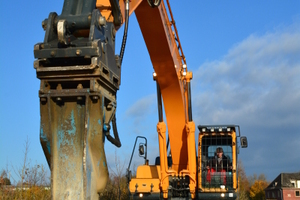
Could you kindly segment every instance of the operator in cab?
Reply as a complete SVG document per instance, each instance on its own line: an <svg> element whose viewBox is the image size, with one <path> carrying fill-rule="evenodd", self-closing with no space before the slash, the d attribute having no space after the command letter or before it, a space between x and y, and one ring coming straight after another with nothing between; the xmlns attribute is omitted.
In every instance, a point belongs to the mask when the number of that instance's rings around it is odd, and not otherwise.
<svg viewBox="0 0 300 200"><path fill-rule="evenodd" d="M219 147L216 149L215 156L211 161L210 159L209 163L207 167L207 170L210 170L212 167L212 171L215 172L228 172L232 170L232 164L229 158L226 156L224 154L222 147Z"/></svg>

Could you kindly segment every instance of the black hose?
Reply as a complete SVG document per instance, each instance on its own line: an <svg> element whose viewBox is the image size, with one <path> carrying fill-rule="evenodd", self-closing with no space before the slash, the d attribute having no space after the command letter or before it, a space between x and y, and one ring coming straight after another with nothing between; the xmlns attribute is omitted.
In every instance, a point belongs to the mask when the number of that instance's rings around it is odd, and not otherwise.
<svg viewBox="0 0 300 200"><path fill-rule="evenodd" d="M162 108L162 104L161 93L160 88L158 82L156 82L157 88L157 96L158 108L158 112L159 122L163 122L163 117Z"/></svg>
<svg viewBox="0 0 300 200"><path fill-rule="evenodd" d="M124 54L125 50L126 43L127 37L128 28L129 18L129 0L126 0L125 7L125 24L123 37L121 47L119 59L120 59L120 67L121 67Z"/></svg>
<svg viewBox="0 0 300 200"><path fill-rule="evenodd" d="M191 85L189 81L188 83L188 113L189 121L190 123L193 119L192 118L192 108L190 107L192 107L191 103L192 105L191 98Z"/></svg>
<svg viewBox="0 0 300 200"><path fill-rule="evenodd" d="M126 44L128 28L129 16L129 0L126 0L125 7L125 24L123 38L120 53L119 60L120 58L120 67L121 67ZM119 135L117 129L116 120L116 116L114 115L112 120L112 124L113 130L114 138L110 135L108 135L106 136L109 141L117 147L121 147L121 142L119 138Z"/></svg>
<svg viewBox="0 0 300 200"><path fill-rule="evenodd" d="M121 147L121 142L119 138L119 135L117 129L116 122L116 118L114 114L112 121L112 125L113 129L114 138L110 135L108 135L106 136L109 141L117 147Z"/></svg>

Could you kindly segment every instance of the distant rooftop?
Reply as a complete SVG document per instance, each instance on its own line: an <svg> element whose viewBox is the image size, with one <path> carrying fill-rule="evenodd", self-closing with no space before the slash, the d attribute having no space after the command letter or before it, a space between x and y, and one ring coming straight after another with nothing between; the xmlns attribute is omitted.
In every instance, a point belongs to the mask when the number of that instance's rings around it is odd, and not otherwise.
<svg viewBox="0 0 300 200"><path fill-rule="evenodd" d="M297 188L297 183L300 182L300 172L298 173L282 173L277 176L269 185L266 189L284 188ZM299 184L298 189L300 186Z"/></svg>

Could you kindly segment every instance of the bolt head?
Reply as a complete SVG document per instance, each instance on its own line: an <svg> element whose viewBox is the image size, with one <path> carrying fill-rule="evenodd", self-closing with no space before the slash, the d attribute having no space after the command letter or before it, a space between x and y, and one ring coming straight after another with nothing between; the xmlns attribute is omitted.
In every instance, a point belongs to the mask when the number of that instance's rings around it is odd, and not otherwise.
<svg viewBox="0 0 300 200"><path fill-rule="evenodd" d="M79 50L76 50L76 55L79 56L81 55L81 50L77 49Z"/></svg>
<svg viewBox="0 0 300 200"><path fill-rule="evenodd" d="M42 102L46 102L47 100L47 98L43 97L41 97L40 100Z"/></svg>
<svg viewBox="0 0 300 200"><path fill-rule="evenodd" d="M50 55L53 57L55 57L56 53L55 51L51 51Z"/></svg>
<svg viewBox="0 0 300 200"><path fill-rule="evenodd" d="M105 17L101 16L98 18L98 22L100 26L105 26L106 25L106 21Z"/></svg>

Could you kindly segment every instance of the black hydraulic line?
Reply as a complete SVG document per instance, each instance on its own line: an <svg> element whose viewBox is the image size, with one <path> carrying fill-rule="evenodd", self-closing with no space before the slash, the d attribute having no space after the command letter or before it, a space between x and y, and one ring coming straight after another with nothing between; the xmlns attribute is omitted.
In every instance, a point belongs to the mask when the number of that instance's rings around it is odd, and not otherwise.
<svg viewBox="0 0 300 200"><path fill-rule="evenodd" d="M168 150L169 146L169 137L168 135L167 144L167 149L165 150Z"/></svg>
<svg viewBox="0 0 300 200"><path fill-rule="evenodd" d="M121 147L121 142L119 138L119 135L117 129L116 122L116 118L114 114L112 121L112 125L113 129L114 138L110 135L108 135L106 136L109 141L117 147Z"/></svg>
<svg viewBox="0 0 300 200"><path fill-rule="evenodd" d="M158 108L158 112L159 122L163 122L163 117L162 108L162 104L161 93L160 88L158 83L156 81L157 89L157 96Z"/></svg>
<svg viewBox="0 0 300 200"><path fill-rule="evenodd" d="M192 119L192 115L191 100L191 85L189 81L188 83L188 114L189 120L190 122L194 119Z"/></svg>
<svg viewBox="0 0 300 200"><path fill-rule="evenodd" d="M127 37L128 28L129 18L129 0L126 0L125 7L125 24L123 37L122 42L120 53L119 60L120 58L120 67L122 64L122 62L125 50L126 43Z"/></svg>
<svg viewBox="0 0 300 200"><path fill-rule="evenodd" d="M161 93L159 85L156 81L157 90L157 94L158 110L159 122L163 122L163 118L162 107L162 105ZM166 151L168 151L169 145L169 135L168 138L167 143L167 147Z"/></svg>
<svg viewBox="0 0 300 200"><path fill-rule="evenodd" d="M120 67L122 64L122 62L125 49L127 37L128 28L129 16L129 0L126 0L125 7L125 24L123 38L120 53L120 57L119 55L120 61ZM110 135L107 135L107 139L113 144L118 147L121 147L121 142L119 138L119 135L117 130L116 119L115 114L112 120L112 124L113 128L114 138Z"/></svg>

